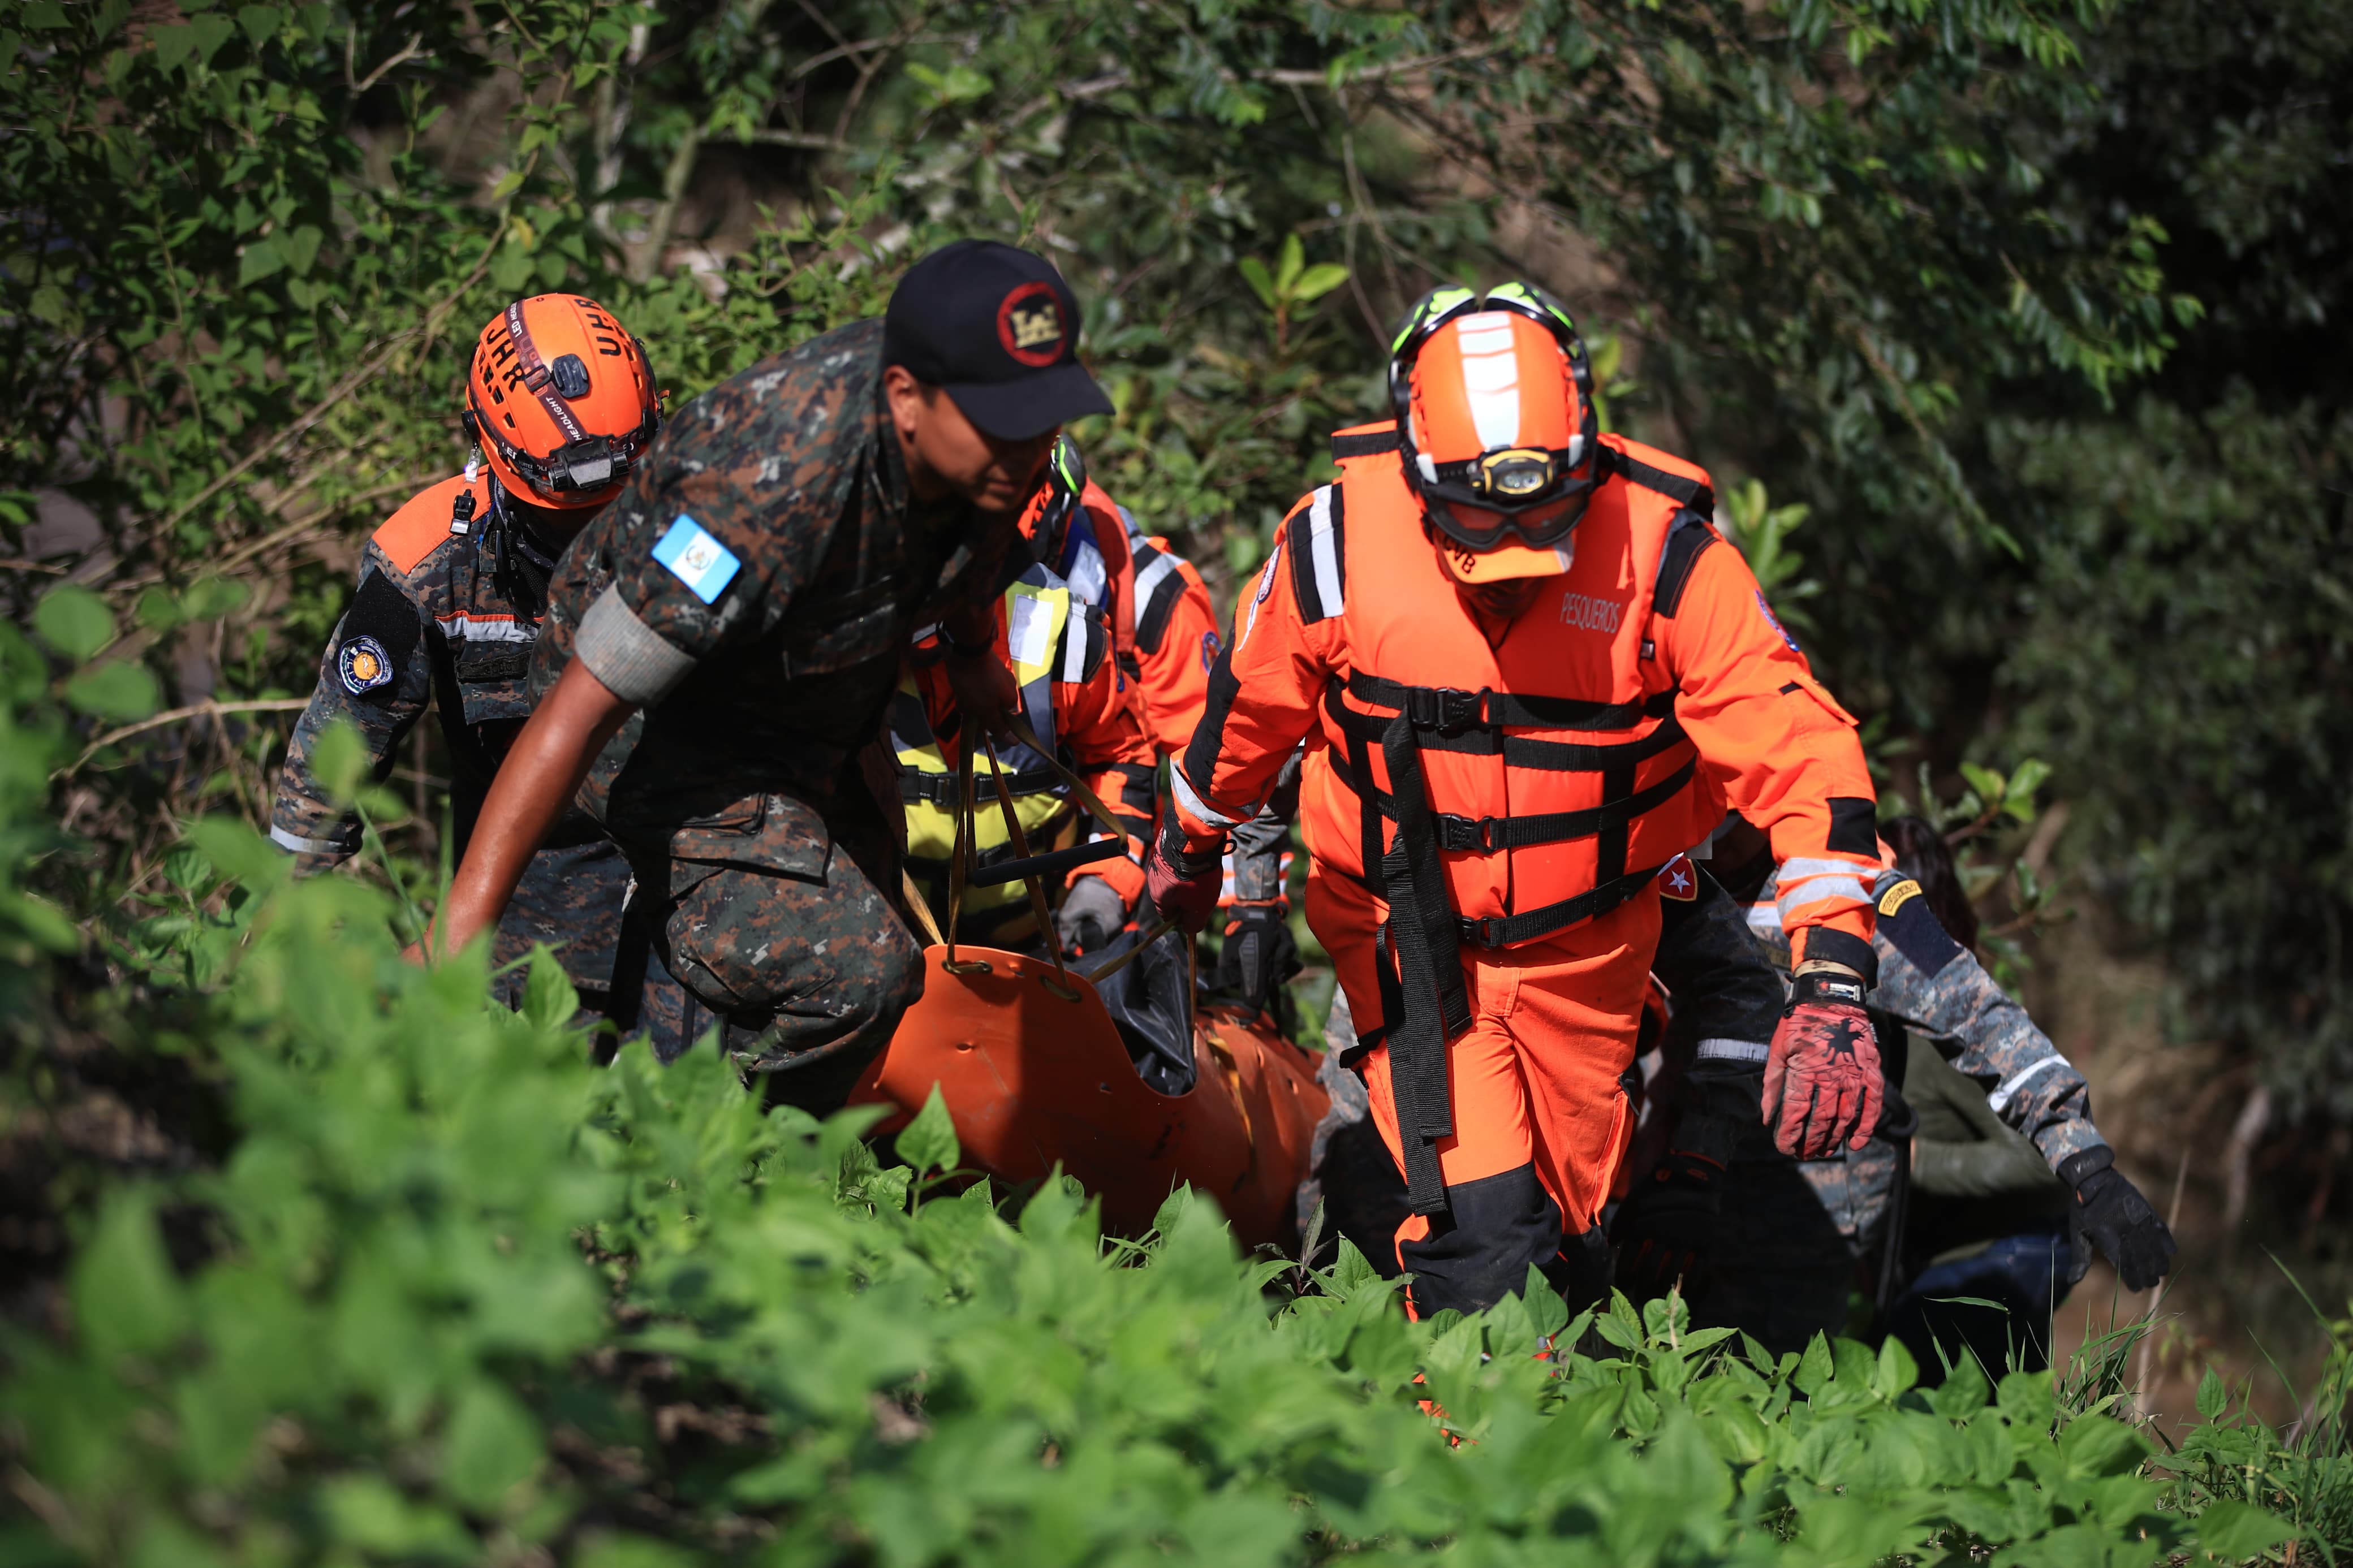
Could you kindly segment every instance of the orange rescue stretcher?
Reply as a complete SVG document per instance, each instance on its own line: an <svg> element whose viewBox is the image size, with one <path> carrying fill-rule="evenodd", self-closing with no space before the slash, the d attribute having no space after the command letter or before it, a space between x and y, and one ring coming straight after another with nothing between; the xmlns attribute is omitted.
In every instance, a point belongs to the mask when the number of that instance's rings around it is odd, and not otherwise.
<svg viewBox="0 0 2353 1568"><path fill-rule="evenodd" d="M1192 1087L1181 1095L1164 1094L1143 1080L1093 982L1106 979L1164 930L1090 976L1065 964L1046 906L1044 879L1125 851L1125 837L1099 801L1068 773L1064 781L1115 837L1032 858L999 773L997 790L1017 858L982 870L968 870L975 770L969 750L960 758L958 830L946 933L932 929L924 992L852 1093L851 1101L892 1107L880 1131L903 1126L938 1088L955 1126L965 1163L1010 1185L1036 1184L1060 1168L1101 1199L1106 1229L1133 1236L1145 1232L1168 1193L1184 1183L1217 1202L1242 1244L1287 1243L1296 1237L1295 1193L1307 1173L1314 1131L1329 1107L1312 1057L1241 1008L1194 1009ZM1050 957L1042 959L954 942L965 883L1005 881L1026 880ZM907 898L920 923L933 925L919 891L910 883Z"/></svg>

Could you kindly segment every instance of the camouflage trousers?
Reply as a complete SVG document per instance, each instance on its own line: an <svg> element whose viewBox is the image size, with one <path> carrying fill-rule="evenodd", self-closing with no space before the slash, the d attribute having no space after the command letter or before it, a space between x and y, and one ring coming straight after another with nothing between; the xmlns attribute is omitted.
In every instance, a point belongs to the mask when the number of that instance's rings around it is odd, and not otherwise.
<svg viewBox="0 0 2353 1568"><path fill-rule="evenodd" d="M690 999L650 951L652 933L643 921L628 918L632 870L619 847L599 833L588 837L570 823L559 826L554 841L533 855L493 935L494 995L509 1008L522 1005L529 971L518 963L542 943L554 952L579 996L578 1025L591 1029L606 1024L600 1052L609 1054L621 1041L644 1037L659 1060L674 1061L712 1020L692 1016Z"/></svg>
<svg viewBox="0 0 2353 1568"><path fill-rule="evenodd" d="M1881 1139L1828 1160L1799 1162L1777 1154L1761 1127L1735 1157L1726 1180L1720 1237L1690 1301L1694 1327L1734 1326L1752 1334L1774 1353L1802 1350L1816 1332L1835 1336L1849 1331L1853 1295L1872 1293L1897 1166L1894 1150Z"/></svg>
<svg viewBox="0 0 2353 1568"><path fill-rule="evenodd" d="M656 955L686 994L677 1002L690 1016L663 1026L692 1035L713 1020L722 1026L721 1047L747 1076L757 1079L769 1100L823 1114L839 1108L923 990L923 955L887 889L898 886L897 844L877 805L853 778L845 787L809 798L776 792L762 797L756 817L735 836L722 828L681 832L657 845L629 844L640 891L666 889L646 906Z"/></svg>

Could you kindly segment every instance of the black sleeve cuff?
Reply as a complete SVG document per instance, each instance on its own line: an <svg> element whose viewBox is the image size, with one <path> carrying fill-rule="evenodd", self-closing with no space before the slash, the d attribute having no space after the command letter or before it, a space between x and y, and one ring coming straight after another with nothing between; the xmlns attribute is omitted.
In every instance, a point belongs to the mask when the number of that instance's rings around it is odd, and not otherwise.
<svg viewBox="0 0 2353 1568"><path fill-rule="evenodd" d="M1802 952L1796 955L1798 962L1819 960L1840 963L1858 972L1867 987L1875 985L1878 978L1878 960L1871 943L1842 931L1824 927L1812 927L1805 929Z"/></svg>

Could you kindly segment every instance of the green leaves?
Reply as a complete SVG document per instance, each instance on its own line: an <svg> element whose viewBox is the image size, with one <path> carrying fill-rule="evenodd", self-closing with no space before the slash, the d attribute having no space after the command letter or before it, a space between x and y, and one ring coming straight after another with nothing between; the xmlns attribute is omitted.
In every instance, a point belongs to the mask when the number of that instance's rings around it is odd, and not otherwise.
<svg viewBox="0 0 2353 1568"><path fill-rule="evenodd" d="M938 1086L934 1085L919 1113L897 1136L893 1145L898 1157L920 1175L934 1171L947 1172L955 1169L960 1157L960 1144Z"/></svg>
<svg viewBox="0 0 2353 1568"><path fill-rule="evenodd" d="M2227 1500L2211 1504L2198 1518L2196 1529L2197 1544L2205 1556L2232 1564L2258 1557L2295 1536L2295 1532L2284 1522L2268 1511L2247 1503Z"/></svg>
<svg viewBox="0 0 2353 1568"><path fill-rule="evenodd" d="M109 1194L91 1234L77 1254L70 1280L76 1326L99 1364L111 1367L125 1355L154 1356L168 1351L191 1324L181 1287L164 1250L151 1194L127 1185Z"/></svg>
<svg viewBox="0 0 2353 1568"><path fill-rule="evenodd" d="M113 613L101 596L80 585L67 584L48 591L36 605L33 617L34 631L50 648L75 664L85 662L113 640L117 631Z"/></svg>
<svg viewBox="0 0 2353 1568"><path fill-rule="evenodd" d="M70 705L95 717L118 723L136 721L152 715L162 704L161 688L153 674L142 665L121 660L86 668L68 679L63 692Z"/></svg>
<svg viewBox="0 0 2353 1568"><path fill-rule="evenodd" d="M933 108L944 108L970 102L984 97L992 89L993 83L987 74L961 63L954 64L943 72L919 63L906 67L906 77L927 89Z"/></svg>

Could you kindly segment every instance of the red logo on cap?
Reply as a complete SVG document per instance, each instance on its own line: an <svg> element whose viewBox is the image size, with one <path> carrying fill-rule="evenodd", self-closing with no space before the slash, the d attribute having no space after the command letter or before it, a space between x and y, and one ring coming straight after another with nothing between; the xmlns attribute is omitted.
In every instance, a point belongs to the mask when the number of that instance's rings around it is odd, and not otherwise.
<svg viewBox="0 0 2353 1568"><path fill-rule="evenodd" d="M997 319L1000 342L1007 353L1021 363L1035 368L1047 368L1060 360L1066 344L1066 331L1061 314L1061 303L1050 283L1040 280L1025 283L1009 292L1000 305Z"/></svg>

